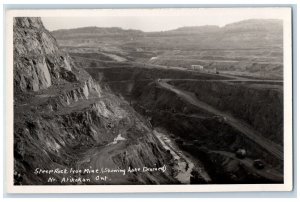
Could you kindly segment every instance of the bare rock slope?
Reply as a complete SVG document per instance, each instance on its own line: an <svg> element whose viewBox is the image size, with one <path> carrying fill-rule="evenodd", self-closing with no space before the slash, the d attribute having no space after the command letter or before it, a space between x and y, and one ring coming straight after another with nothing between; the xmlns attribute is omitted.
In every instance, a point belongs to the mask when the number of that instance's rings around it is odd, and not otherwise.
<svg viewBox="0 0 300 202"><path fill-rule="evenodd" d="M59 49L56 41L44 27L40 18L22 18L14 18L14 156L15 184L31 184L35 185L50 184L47 180L49 176L33 173L37 168L45 170L71 168L77 169L106 167L112 169L134 167L156 167L167 165L171 158L153 135L150 127L128 104L111 93L109 89L99 85L83 70L76 67L70 57ZM169 177L168 168L166 172L148 172L124 175L111 176L109 181L98 181L93 178L86 184L152 184L171 183L176 181ZM61 184L62 175L54 174L57 179L56 184ZM80 178L80 174L68 174L68 177ZM73 182L73 184L82 184L82 182Z"/></svg>

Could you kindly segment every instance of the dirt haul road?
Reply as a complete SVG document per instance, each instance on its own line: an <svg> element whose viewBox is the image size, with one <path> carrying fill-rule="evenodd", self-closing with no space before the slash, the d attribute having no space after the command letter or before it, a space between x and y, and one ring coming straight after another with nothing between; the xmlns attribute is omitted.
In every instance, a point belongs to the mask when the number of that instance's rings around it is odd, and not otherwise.
<svg viewBox="0 0 300 202"><path fill-rule="evenodd" d="M198 100L194 94L177 88L167 83L167 81L171 81L169 80L159 79L156 81L158 85L177 94L179 97L193 105L197 107L205 110L215 115L223 117L224 121L231 126L245 135L254 142L261 146L263 148L278 159L283 160L283 148L279 145L265 138L251 127L247 124L239 120L228 114L218 110L204 102Z"/></svg>

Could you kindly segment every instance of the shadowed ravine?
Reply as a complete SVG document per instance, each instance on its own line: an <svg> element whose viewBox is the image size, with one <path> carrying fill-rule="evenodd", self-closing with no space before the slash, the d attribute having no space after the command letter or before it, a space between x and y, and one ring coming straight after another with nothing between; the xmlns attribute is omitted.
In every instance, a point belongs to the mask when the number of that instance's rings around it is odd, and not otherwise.
<svg viewBox="0 0 300 202"><path fill-rule="evenodd" d="M176 147L193 157L192 162L194 165L195 159L205 166L201 169L197 170L201 183L210 182L228 183L233 181L244 182L253 180L255 183L259 182L272 182L277 183L283 181L282 168L282 156L283 158L282 146L278 143L268 139L269 134L265 134L259 131L245 120L234 116L228 110L224 111L199 99L203 97L200 90L196 93L187 91L189 86L196 87L206 83L207 92L214 92L214 85L222 86L236 90L238 86L249 85L244 92L255 92L258 87L262 86L262 92L266 91L277 92L281 91L282 80L252 79L234 76L221 75L198 73L200 79L192 78L178 78L175 71L165 75L160 75L156 72L164 72L158 69L154 71L142 70L135 70L140 77L139 78L127 79L126 75L123 76L116 74L114 69L103 69L99 68L97 71L103 72L105 77L109 78L114 74L113 81L105 82L117 93L124 99L128 100L136 110L148 119L154 127L166 129L173 134L167 138L175 143ZM254 159L262 158L266 162L264 170L253 169ZM243 159L236 158L235 153L238 148L246 148L249 158ZM187 166L181 176L186 176L193 172ZM172 152L169 147L163 144L175 158L177 154ZM203 175L203 170L212 178L211 181ZM239 97L231 97L232 102L239 99ZM96 71L94 68L87 69L90 73ZM180 165L188 165L188 159ZM237 102L235 106L239 107L242 103ZM246 172L247 177L243 176L242 172ZM199 163L193 168L199 168ZM222 180L217 180L224 176ZM177 74L181 74L180 70Z"/></svg>
<svg viewBox="0 0 300 202"><path fill-rule="evenodd" d="M177 95L193 105L212 113L212 114L223 117L227 123L247 136L252 140L266 149L270 154L275 156L281 160L283 160L283 151L282 147L266 139L260 134L256 131L254 131L251 127L237 119L228 114L227 114L216 109L206 103L199 101L192 93L177 89L177 88L169 84L164 80L161 80L157 82L160 86L169 90L176 93Z"/></svg>

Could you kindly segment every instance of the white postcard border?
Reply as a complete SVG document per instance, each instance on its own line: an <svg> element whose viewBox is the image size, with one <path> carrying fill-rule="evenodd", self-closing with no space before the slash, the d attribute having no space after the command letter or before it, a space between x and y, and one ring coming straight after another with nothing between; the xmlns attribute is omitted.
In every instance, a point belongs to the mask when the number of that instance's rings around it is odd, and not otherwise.
<svg viewBox="0 0 300 202"><path fill-rule="evenodd" d="M8 10L6 13L6 48L7 52L6 59L6 107L6 148L7 152L6 157L6 192L9 193L140 193L163 192L225 192L258 191L291 191L293 186L293 139L292 98L292 49L291 8L287 7L270 8L256 7L254 8L179 8L169 9L165 8L159 9L103 9L99 10L95 9L63 9L63 13L61 9L46 9ZM266 13L271 12L278 12L278 15L282 17L284 26L284 118L284 184L252 184L200 185L57 185L33 185L17 186L13 185L13 120L13 36L13 17L48 17L53 16L57 17L86 16L93 16L117 15L131 15L133 14L142 16L160 13L161 15L175 13L179 10L184 10L188 13L197 12L202 9L266 9Z"/></svg>

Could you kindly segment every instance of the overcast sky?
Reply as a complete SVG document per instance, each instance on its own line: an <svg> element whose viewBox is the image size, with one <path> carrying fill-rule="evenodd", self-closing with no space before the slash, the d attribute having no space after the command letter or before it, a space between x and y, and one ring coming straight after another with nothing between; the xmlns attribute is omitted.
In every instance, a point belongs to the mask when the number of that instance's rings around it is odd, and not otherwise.
<svg viewBox="0 0 300 202"><path fill-rule="evenodd" d="M248 19L281 19L283 15L282 9L258 8L248 8L222 9L196 9L188 10L164 9L130 10L128 13L128 10L94 10L87 13L65 13L59 17L42 17L42 20L46 28L51 31L61 29L66 29L90 26L105 27L120 27L124 29L135 29L145 31L163 31L185 26L190 26L213 25L223 26L230 23Z"/></svg>

